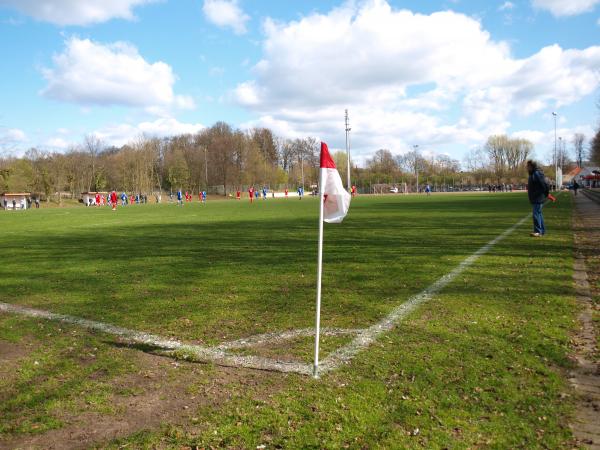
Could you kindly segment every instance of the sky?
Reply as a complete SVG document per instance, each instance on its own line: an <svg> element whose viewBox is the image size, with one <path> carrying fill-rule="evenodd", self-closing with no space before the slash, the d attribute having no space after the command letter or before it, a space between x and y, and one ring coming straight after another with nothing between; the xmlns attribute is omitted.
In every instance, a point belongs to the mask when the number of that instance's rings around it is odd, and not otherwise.
<svg viewBox="0 0 600 450"><path fill-rule="evenodd" d="M556 120L557 136L569 145L576 131L590 139L598 126L600 93L600 0L438 0L422 1L376 0L85 0L0 0L0 56L3 62L0 74L0 152L19 156L32 146L44 151L64 152L82 143L85 136L94 135L108 145L120 146L144 136L165 136L197 132L222 120L241 130L267 126L282 138L316 137L336 150L345 148L344 111L348 109L352 159L361 165L379 148L402 154L416 147L425 155L447 154L461 162L468 151L481 146L494 133L532 140L538 160L549 161L553 152Z"/></svg>

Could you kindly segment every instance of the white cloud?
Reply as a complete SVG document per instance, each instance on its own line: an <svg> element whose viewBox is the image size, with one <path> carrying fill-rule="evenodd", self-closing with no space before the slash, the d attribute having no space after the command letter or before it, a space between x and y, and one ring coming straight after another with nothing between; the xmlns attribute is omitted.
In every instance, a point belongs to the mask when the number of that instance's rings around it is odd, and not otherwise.
<svg viewBox="0 0 600 450"><path fill-rule="evenodd" d="M48 139L44 142L44 146L55 150L65 150L70 147L75 145L61 137L53 137Z"/></svg>
<svg viewBox="0 0 600 450"><path fill-rule="evenodd" d="M114 18L118 18L130 20L134 19L132 9L137 6L153 2L157 0L38 0L0 0L0 6L7 6L15 9L26 15L30 16L37 20L48 22L58 25L86 25L104 22Z"/></svg>
<svg viewBox="0 0 600 450"><path fill-rule="evenodd" d="M509 1L505 1L498 9L500 11L506 11L514 9L515 7L514 3L513 3Z"/></svg>
<svg viewBox="0 0 600 450"><path fill-rule="evenodd" d="M600 3L600 0L533 0L533 6L538 9L546 10L556 17L576 15L592 11L596 5Z"/></svg>
<svg viewBox="0 0 600 450"><path fill-rule="evenodd" d="M23 142L27 140L27 137L24 131L14 128L10 128L12 129L8 129L3 133L2 134L2 138L12 142Z"/></svg>
<svg viewBox="0 0 600 450"><path fill-rule="evenodd" d="M222 67L216 66L209 68L209 75L215 77L221 77L224 75L225 71L226 70Z"/></svg>
<svg viewBox="0 0 600 450"><path fill-rule="evenodd" d="M13 153L17 147L23 144L28 141L26 133L20 129L14 128L6 128L2 127L0 130L0 155Z"/></svg>
<svg viewBox="0 0 600 450"><path fill-rule="evenodd" d="M194 107L193 98L174 95L173 88L176 78L170 66L162 61L149 63L139 54L137 48L128 43L120 42L105 45L86 39L80 39L75 37L66 41L66 47L64 52L53 57L54 68L43 69L42 73L48 84L41 92L45 97L57 100L81 104L86 106L95 105L119 105L152 108L180 107L189 109Z"/></svg>
<svg viewBox="0 0 600 450"><path fill-rule="evenodd" d="M403 10L393 10L385 0L370 0L358 4L350 2L325 14L316 13L288 23L278 23L268 19L264 23L263 57L253 68L254 77L239 84L232 94L238 103L259 114L258 124L269 124L291 135L319 135L339 145L343 135L343 110L349 107L353 119L352 142L359 152L385 147L398 151L408 149L412 143L429 143L439 145L458 142L467 144L484 139L490 134L507 132L512 115L528 115L546 108L555 108L572 103L592 93L599 85L600 45L582 50L564 49L556 45L545 48L527 58L515 59L506 43L494 41L478 21L465 15L447 11L425 15Z"/></svg>
<svg viewBox="0 0 600 450"><path fill-rule="evenodd" d="M203 11L206 18L212 23L223 28L231 28L235 34L242 34L246 33L246 23L250 18L239 6L237 0L204 0Z"/></svg>
<svg viewBox="0 0 600 450"><path fill-rule="evenodd" d="M165 137L186 134L194 134L206 127L201 124L182 123L171 117L166 117L151 121L142 122L136 125L126 124L112 125L91 133L109 145L121 146L130 143L142 135L150 137Z"/></svg>

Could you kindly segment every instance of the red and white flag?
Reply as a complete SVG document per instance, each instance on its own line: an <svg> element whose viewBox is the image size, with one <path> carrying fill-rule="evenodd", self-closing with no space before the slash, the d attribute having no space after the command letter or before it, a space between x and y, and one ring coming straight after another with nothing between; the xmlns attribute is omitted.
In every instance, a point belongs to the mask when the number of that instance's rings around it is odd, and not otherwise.
<svg viewBox="0 0 600 450"><path fill-rule="evenodd" d="M323 142L321 143L320 166L320 187L323 197L324 206L323 215L323 220L328 223L341 223L346 215L350 206L351 196L344 188L341 178L334 162L329 152L327 144Z"/></svg>

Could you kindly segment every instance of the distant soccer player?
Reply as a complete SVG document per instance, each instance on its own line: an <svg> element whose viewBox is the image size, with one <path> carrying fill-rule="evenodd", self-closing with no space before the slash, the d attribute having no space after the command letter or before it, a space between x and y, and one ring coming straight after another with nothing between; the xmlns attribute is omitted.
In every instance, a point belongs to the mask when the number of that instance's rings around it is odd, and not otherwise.
<svg viewBox="0 0 600 450"><path fill-rule="evenodd" d="M252 186L248 188L248 192L250 201L250 203L253 203L254 195L254 187Z"/></svg>
<svg viewBox="0 0 600 450"><path fill-rule="evenodd" d="M177 192L178 207L179 206L183 206L183 202L182 197L183 199L182 193L180 188Z"/></svg>
<svg viewBox="0 0 600 450"><path fill-rule="evenodd" d="M263 200L266 200L267 196L267 191L268 191L265 185L262 190L263 198Z"/></svg>
<svg viewBox="0 0 600 450"><path fill-rule="evenodd" d="M284 194L286 199L288 198L288 194L289 192L287 186L284 191Z"/></svg>
<svg viewBox="0 0 600 450"><path fill-rule="evenodd" d="M118 199L116 191L113 190L110 195L110 200L112 208L112 210L116 210Z"/></svg>
<svg viewBox="0 0 600 450"><path fill-rule="evenodd" d="M351 188L351 196L354 197L356 196L357 190L355 185L352 185Z"/></svg>
<svg viewBox="0 0 600 450"><path fill-rule="evenodd" d="M205 204L206 204L206 191L202 191L202 203Z"/></svg>
<svg viewBox="0 0 600 450"><path fill-rule="evenodd" d="M297 190L298 194L300 200L302 200L302 198L304 194L304 188L301 186L299 186Z"/></svg>

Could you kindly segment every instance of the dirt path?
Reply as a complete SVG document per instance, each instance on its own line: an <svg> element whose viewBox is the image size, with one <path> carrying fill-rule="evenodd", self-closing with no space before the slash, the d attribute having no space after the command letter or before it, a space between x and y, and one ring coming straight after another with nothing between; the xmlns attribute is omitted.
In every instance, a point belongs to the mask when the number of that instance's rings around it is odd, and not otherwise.
<svg viewBox="0 0 600 450"><path fill-rule="evenodd" d="M592 258L597 258L600 253L600 205L582 195L575 197L576 213L574 222L575 240L574 279L576 288L577 300L581 308L579 317L580 323L580 330L574 338L575 350L574 356L578 366L570 372L570 380L578 395L578 400L575 423L571 424L575 438L582 444L592 449L600 450L600 364L593 318L594 310L599 305L594 305L586 264Z"/></svg>

